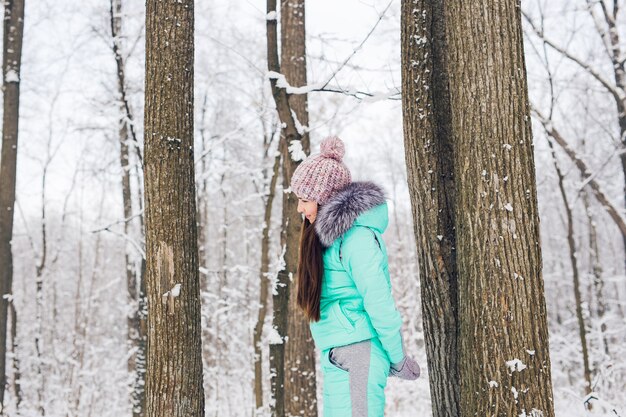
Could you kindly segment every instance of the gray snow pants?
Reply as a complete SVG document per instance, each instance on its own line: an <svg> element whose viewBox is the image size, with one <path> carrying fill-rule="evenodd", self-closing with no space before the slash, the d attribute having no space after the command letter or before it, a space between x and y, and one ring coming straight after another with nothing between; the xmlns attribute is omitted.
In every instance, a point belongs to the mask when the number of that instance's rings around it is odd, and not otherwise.
<svg viewBox="0 0 626 417"><path fill-rule="evenodd" d="M384 417L385 397L384 391L389 373L390 362L379 339L376 337L371 339L342 346L326 349L322 354L322 367L324 374L324 417Z"/></svg>

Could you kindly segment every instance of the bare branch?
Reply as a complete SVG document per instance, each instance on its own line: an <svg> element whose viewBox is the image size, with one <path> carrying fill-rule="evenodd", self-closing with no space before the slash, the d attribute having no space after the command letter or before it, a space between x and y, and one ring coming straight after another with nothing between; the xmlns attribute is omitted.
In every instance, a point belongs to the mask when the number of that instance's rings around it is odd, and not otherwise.
<svg viewBox="0 0 626 417"><path fill-rule="evenodd" d="M605 19L607 23L610 27L615 25L615 21L612 15L608 10L608 9L604 0L599 0L598 2L600 5L602 9Z"/></svg>
<svg viewBox="0 0 626 417"><path fill-rule="evenodd" d="M599 17L596 14L592 0L586 0L588 6L587 9L594 23L596 30L600 37L608 57L613 60L613 53L611 52L612 48L609 35L607 31L601 26Z"/></svg>
<svg viewBox="0 0 626 417"><path fill-rule="evenodd" d="M401 100L401 92L397 89L387 92L379 94L374 94L366 92L355 90L339 89L325 88L320 89L315 89L311 91L318 92L328 92L339 93L354 97L355 98L362 101L394 100Z"/></svg>
<svg viewBox="0 0 626 417"><path fill-rule="evenodd" d="M622 217L620 213L603 192L600 186L594 178L586 163L582 160L575 150L571 148L559 131L554 128L550 119L546 118L532 105L531 111L539 122L543 125L545 132L557 142L576 166L579 170L584 178L584 184L589 185L592 190L594 195L613 220L620 230L623 236L626 237L626 222Z"/></svg>
<svg viewBox="0 0 626 417"><path fill-rule="evenodd" d="M117 27L115 23L115 16L113 0L110 0L110 26L112 39L112 43L111 47L115 57L119 90L121 96L121 100L125 115L121 122L126 124L129 129L131 138L134 145L134 149L140 164L143 170L143 158L135 130L133 116L127 96L127 88L125 78L125 62L121 50L121 44Z"/></svg>
<svg viewBox="0 0 626 417"><path fill-rule="evenodd" d="M621 107L623 107L624 93L618 89L606 79L596 70L582 60L558 45L554 42L546 37L543 32L536 27L528 15L524 12L522 12L524 17L531 27L537 36L552 48L561 54L565 57L579 65L583 69L600 83L611 94Z"/></svg>
<svg viewBox="0 0 626 417"><path fill-rule="evenodd" d="M331 75L327 80L321 87L323 90L341 70L352 58L363 46L375 30L381 21L393 2L393 0L391 0L379 16L379 18L363 40L343 62Z"/></svg>

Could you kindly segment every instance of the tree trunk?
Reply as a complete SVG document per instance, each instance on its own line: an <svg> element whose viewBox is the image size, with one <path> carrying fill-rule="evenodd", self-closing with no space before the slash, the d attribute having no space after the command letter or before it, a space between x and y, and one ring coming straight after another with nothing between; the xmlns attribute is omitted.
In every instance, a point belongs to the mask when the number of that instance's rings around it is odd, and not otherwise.
<svg viewBox="0 0 626 417"><path fill-rule="evenodd" d="M300 141L302 136L294 118L287 93L284 88L279 87L277 81L280 76L281 71L278 50L278 39L276 13L276 0L267 0L267 11L266 28L268 69L270 73L270 81L273 97L280 120L283 126L281 140L279 148L283 159L283 188L287 185L295 168L289 161L284 161L285 157L291 160L288 147L296 141ZM272 401L272 416L277 417L285 417L285 337L288 331L290 273L288 269L283 269L277 274L276 287L273 292L273 329L277 334L270 344L270 365ZM292 221L287 224L283 223L281 231L281 246L285 252L285 262L293 262L287 259L287 239L298 234L296 227L300 226L301 217L297 217L298 222ZM288 213L288 208L294 198L293 193L283 193L283 213ZM284 214L283 221L288 217Z"/></svg>
<svg viewBox="0 0 626 417"><path fill-rule="evenodd" d="M624 237L626 237L626 222L617 208L611 202L593 176L587 165L568 143L558 130L552 124L551 120L542 115L538 110L533 108L533 112L536 116L539 122L542 123L546 133L555 140L580 171L581 175L584 177L585 185L589 185L598 201L615 223Z"/></svg>
<svg viewBox="0 0 626 417"><path fill-rule="evenodd" d="M148 337L146 387L146 416L204 416L204 400L201 349L200 312L201 308L199 287L193 140L194 10L193 0L182 0L171 2L148 0L146 4L146 64L144 160L145 167L146 253L146 285L148 304Z"/></svg>
<svg viewBox="0 0 626 417"><path fill-rule="evenodd" d="M618 152L622 166L623 178L623 191L624 201L626 205L626 151L626 103L626 71L624 65L624 59L621 52L620 25L618 11L620 6L618 1L614 1L612 9L609 9L608 2L603 0L599 1L586 0L587 10L591 16L598 34L603 41L610 60L610 64L613 69L614 83L604 77L604 72L585 59L581 59L564 47L558 45L546 36L542 27L538 27L529 16L524 15L532 30L542 41L560 54L580 67L592 78L596 80L614 100L616 107L617 124L619 128L619 139L621 146ZM622 232L622 241L626 252L626 232L623 227L623 220L622 225L618 224ZM601 8L602 18L596 13L597 5ZM626 267L626 255L623 260ZM605 26L601 23L604 18ZM602 205L606 203L601 201Z"/></svg>
<svg viewBox="0 0 626 417"><path fill-rule="evenodd" d="M16 169L18 142L19 105L20 91L21 61L23 36L24 0L6 0L4 4L3 47L3 89L4 95L2 145L0 160L0 285L2 289L2 294L12 294L13 264L11 245L13 234L13 226L16 185ZM2 296L0 303L0 409L4 409L4 397L6 382L6 360L8 305L12 300Z"/></svg>
<svg viewBox="0 0 626 417"><path fill-rule="evenodd" d="M520 9L516 2L493 2L484 11L482 2L463 1L446 6L446 32L449 42L449 62L465 65L449 65L450 84L455 150L457 256L459 274L461 407L465 415L540 413L545 417L554 416L545 298L544 294L533 147L527 91Z"/></svg>
<svg viewBox="0 0 626 417"><path fill-rule="evenodd" d="M10 306L11 318L11 350L13 358L13 388L16 401L15 408L16 406L16 415L20 416L20 409L23 398L20 379L21 379L21 371L18 353L17 332L17 314L14 303L11 302Z"/></svg>
<svg viewBox="0 0 626 417"><path fill-rule="evenodd" d="M285 272L290 276L289 285L287 332L288 337L285 347L285 398L289 399L285 405L285 413L290 416L318 416L317 402L315 346L310 332L309 323L297 304L297 286L295 281L299 256L299 244L302 216L297 211L297 198L291 193L283 193L283 232L281 242L285 248L284 258L285 262ZM302 86L307 84L307 77L305 31L305 0L282 0L281 5L281 71L290 85ZM306 154L310 154L310 142L307 130L309 122L306 94L288 96L289 106L295 114L300 130L302 148ZM290 156L289 147L293 144L289 142L281 147L283 153L282 158L283 188L289 187L291 176L299 163ZM287 139L281 135L282 141Z"/></svg>
<svg viewBox="0 0 626 417"><path fill-rule="evenodd" d="M595 218L591 208L589 194L585 188L581 192L589 229L589 246L590 255L589 264L591 269L591 273L596 300L596 310L591 312L596 314L600 322L600 330L602 338L603 348L606 360L610 360L610 356L609 342L607 337L608 331L605 316L607 309L604 292L604 288L603 269L600 260L600 248L598 244L598 236Z"/></svg>
<svg viewBox="0 0 626 417"><path fill-rule="evenodd" d="M402 0L402 87L404 136L408 186L410 193L414 230L420 270L423 320L433 417L460 416L460 379L458 359L458 277L455 248L456 244L455 223L455 187L451 111L446 70L447 62L443 14L443 0L430 1L424 0L413 1Z"/></svg>
<svg viewBox="0 0 626 417"><path fill-rule="evenodd" d="M406 155L417 245L420 251L425 330L435 416L526 415L550 417L554 415L551 384L547 321L542 275L535 177L519 9L514 2L492 3L469 2L411 2L404 0L402 21L403 97Z"/></svg>
<svg viewBox="0 0 626 417"><path fill-rule="evenodd" d="M261 342L263 326L266 317L269 289L269 279L268 274L269 270L270 226L273 203L275 195L275 190L279 172L281 157L278 153L274 161L264 215L264 226L262 236L261 249L260 287L259 304L259 308L253 336L254 358L255 384L254 382L255 406L257 413L263 406L263 388L262 365L262 355Z"/></svg>
<svg viewBox="0 0 626 417"><path fill-rule="evenodd" d="M623 93L626 93L626 73L621 48L621 43L617 10L618 6L618 1L614 2L612 15L608 9L604 1L599 2L602 9L606 24L606 33L610 41L611 61L616 86L618 90L622 92L621 97L615 99L621 146L620 159L622 167L624 202L626 206L626 98ZM626 252L626 235L622 235L622 241ZM587 0L590 10L593 6L591 1ZM624 261L626 267L626 255Z"/></svg>
<svg viewBox="0 0 626 417"><path fill-rule="evenodd" d="M564 183L564 176L561 171L557 161L553 143L549 140L549 145L551 150L553 161L557 175L560 194L563 201L566 216L567 230L567 238L570 262L572 270L572 274L575 308L581 346L583 369L583 375L585 383L585 394L591 393L591 375L586 327L582 309L582 298L580 280L580 272L578 263L576 245L574 233L574 222L572 210L568 201ZM591 403L585 403L590 407Z"/></svg>
<svg viewBox="0 0 626 417"><path fill-rule="evenodd" d="M116 63L117 81L120 100L119 138L120 144L120 163L122 178L122 193L124 224L124 235L128 238L132 237L132 230L133 216L130 177L129 130L132 130L130 109L127 100L125 77L125 64L122 54L122 5L121 0L110 0L110 15L112 42L112 47ZM145 352L141 349L146 345L141 341L146 337L141 331L139 305L139 288L140 269L135 261L134 250L127 241L125 245L125 267L129 306L127 319L128 335L128 348L131 353L127 362L128 373L134 377L131 388L131 404L134 417L140 417L144 415L145 402L144 397L145 375L145 365L141 359L145 357Z"/></svg>

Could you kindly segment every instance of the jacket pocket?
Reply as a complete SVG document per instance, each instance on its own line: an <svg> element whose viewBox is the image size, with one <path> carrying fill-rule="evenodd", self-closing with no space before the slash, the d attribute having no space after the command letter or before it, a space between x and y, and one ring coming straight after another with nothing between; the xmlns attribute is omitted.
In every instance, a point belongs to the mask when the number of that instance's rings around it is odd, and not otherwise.
<svg viewBox="0 0 626 417"><path fill-rule="evenodd" d="M354 325L344 313L341 308L339 300L331 304L331 310L333 314L334 314L335 318L348 333L352 333L355 329Z"/></svg>
<svg viewBox="0 0 626 417"><path fill-rule="evenodd" d="M349 371L345 366L338 362L337 361L335 357L333 355L333 351L337 348L331 348L328 353L328 360L330 364L334 367L339 369L340 370L345 372L349 372Z"/></svg>

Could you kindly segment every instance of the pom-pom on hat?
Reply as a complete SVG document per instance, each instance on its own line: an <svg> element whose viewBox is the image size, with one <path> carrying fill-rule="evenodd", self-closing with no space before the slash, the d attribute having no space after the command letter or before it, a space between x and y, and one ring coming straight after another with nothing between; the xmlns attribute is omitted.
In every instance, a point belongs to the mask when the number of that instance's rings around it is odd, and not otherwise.
<svg viewBox="0 0 626 417"><path fill-rule="evenodd" d="M320 146L320 153L308 157L299 165L293 174L291 180L291 188L298 198L315 201L322 206L336 191L351 183L351 173L342 161L345 151L345 147L343 141L339 138L335 136L331 136L324 139Z"/></svg>

